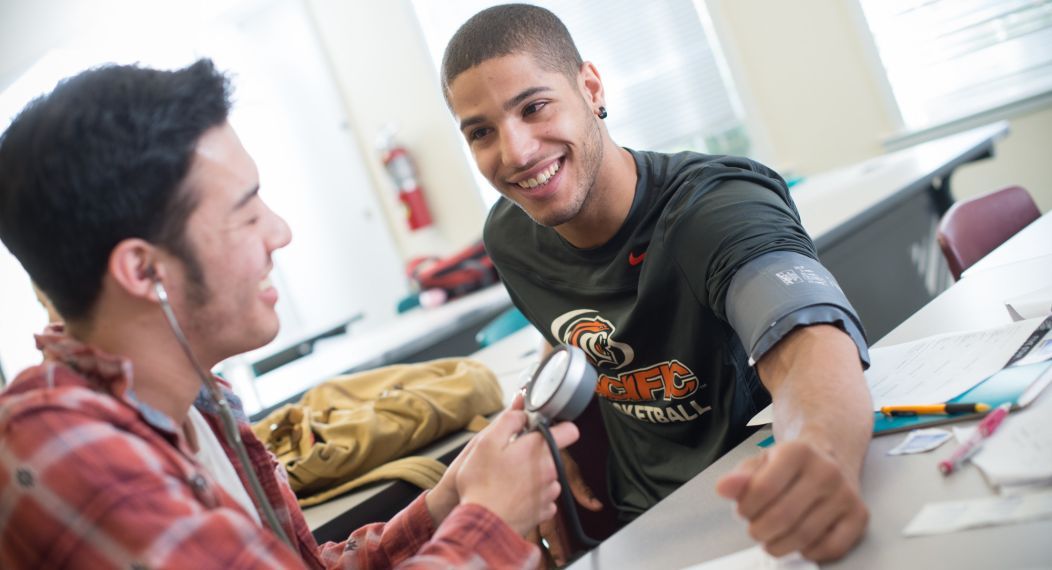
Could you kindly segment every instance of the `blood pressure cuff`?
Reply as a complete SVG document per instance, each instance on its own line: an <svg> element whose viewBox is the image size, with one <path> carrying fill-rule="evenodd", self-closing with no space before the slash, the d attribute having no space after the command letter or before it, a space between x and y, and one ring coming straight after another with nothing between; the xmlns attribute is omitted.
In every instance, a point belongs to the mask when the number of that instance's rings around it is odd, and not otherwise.
<svg viewBox="0 0 1052 570"><path fill-rule="evenodd" d="M869 355L862 325L856 313L831 273L816 260L795 252L777 251L765 254L749 262L736 272L729 286L726 303L726 313L730 324L743 343L750 357L750 365L754 365L764 354L796 327L817 324L833 324L845 331L856 344L864 369L869 367Z"/></svg>

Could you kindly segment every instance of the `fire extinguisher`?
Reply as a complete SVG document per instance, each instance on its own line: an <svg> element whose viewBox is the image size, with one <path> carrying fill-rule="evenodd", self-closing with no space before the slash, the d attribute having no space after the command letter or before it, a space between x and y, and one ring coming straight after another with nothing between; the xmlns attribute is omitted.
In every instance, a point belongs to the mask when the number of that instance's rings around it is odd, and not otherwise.
<svg viewBox="0 0 1052 570"><path fill-rule="evenodd" d="M391 176L397 188L399 199L405 211L409 228L414 231L431 225L432 219L424 197L422 189L416 178L415 169L406 149L395 143L389 138L384 146L383 162L388 172Z"/></svg>

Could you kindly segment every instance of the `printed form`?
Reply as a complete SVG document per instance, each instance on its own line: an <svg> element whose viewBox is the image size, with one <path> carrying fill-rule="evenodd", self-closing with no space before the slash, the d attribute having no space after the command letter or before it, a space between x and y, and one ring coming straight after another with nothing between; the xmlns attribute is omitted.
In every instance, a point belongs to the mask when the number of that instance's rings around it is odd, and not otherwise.
<svg viewBox="0 0 1052 570"><path fill-rule="evenodd" d="M1003 368L1009 360L1045 319L1038 317L994 328L962 333L947 333L900 344L870 349L871 366L864 374L872 395L874 411L879 411L882 406L942 403L955 398ZM1045 339L1025 361L1049 358L1052 354L1050 335L1046 333ZM751 426L773 423L773 406L768 406L747 423Z"/></svg>
<svg viewBox="0 0 1052 570"><path fill-rule="evenodd" d="M870 349L871 366L865 373L873 398L874 410L878 411L882 406L923 404L945 402L965 392L1001 369L1044 319L1038 318L1018 322L996 328L964 333L949 333L891 346Z"/></svg>

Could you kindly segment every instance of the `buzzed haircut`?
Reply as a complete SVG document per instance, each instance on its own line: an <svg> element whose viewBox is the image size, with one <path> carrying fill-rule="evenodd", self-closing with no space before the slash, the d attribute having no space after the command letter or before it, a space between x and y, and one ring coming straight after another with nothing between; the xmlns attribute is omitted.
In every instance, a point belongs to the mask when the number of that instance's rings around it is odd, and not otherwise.
<svg viewBox="0 0 1052 570"><path fill-rule="evenodd" d="M111 252L125 238L141 238L166 248L185 263L191 279L200 280L201 271L185 233L186 223L198 199L183 183L189 171L197 143L207 130L225 123L231 105L229 80L208 60L201 60L183 69L166 71L134 66L108 65L86 71L63 81L49 94L34 100L18 115L0 139L0 238L67 322L89 318L100 293Z"/></svg>
<svg viewBox="0 0 1052 570"><path fill-rule="evenodd" d="M442 60L442 79L443 91L448 103L450 85L460 74L489 59L519 53L531 54L540 66L549 71L562 73L571 78L575 78L583 61L565 25L552 12L540 7L524 4L507 4L492 7L479 12L462 25L454 35L447 46Z"/></svg>

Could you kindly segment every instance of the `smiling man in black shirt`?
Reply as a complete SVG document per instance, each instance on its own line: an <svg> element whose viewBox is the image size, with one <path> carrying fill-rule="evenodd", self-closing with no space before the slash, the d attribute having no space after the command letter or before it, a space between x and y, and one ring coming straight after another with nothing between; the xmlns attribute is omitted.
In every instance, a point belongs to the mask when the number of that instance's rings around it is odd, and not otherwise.
<svg viewBox="0 0 1052 570"><path fill-rule="evenodd" d="M872 424L871 403L862 372L868 358L860 322L832 276L822 267L781 177L752 160L689 153L665 154L620 148L613 142L602 120L607 116L602 82L594 64L582 61L564 25L547 10L527 5L505 5L482 11L463 25L448 45L441 70L446 98L481 172L503 196L490 213L485 230L485 243L515 303L551 344L567 343L582 347L600 372L596 390L610 445L608 475L612 498L623 519L633 519L743 440L748 418L774 399L776 445L748 460L718 481L717 492L737 502L739 512L750 521L749 533L774 555L797 551L814 560L837 559L849 550L863 534L869 515L859 493L859 478Z"/></svg>

